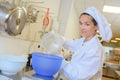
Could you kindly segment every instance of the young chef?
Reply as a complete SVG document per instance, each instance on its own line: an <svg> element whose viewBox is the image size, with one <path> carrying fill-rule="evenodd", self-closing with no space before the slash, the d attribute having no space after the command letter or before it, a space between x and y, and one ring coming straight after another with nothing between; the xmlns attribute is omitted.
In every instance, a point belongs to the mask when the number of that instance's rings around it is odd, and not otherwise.
<svg viewBox="0 0 120 80"><path fill-rule="evenodd" d="M107 42L111 39L112 35L112 32L108 22L107 21L104 16L99 13L94 7L89 7L80 15L79 19L80 29L82 37L82 38L73 41L69 41L65 39L64 40L64 48L65 48L73 52L74 53L70 62L63 61L62 67L61 68L60 73L70 80L101 80L102 74L103 56L104 51L100 41L96 35L97 30L99 30L99 32L102 38L102 40Z"/></svg>

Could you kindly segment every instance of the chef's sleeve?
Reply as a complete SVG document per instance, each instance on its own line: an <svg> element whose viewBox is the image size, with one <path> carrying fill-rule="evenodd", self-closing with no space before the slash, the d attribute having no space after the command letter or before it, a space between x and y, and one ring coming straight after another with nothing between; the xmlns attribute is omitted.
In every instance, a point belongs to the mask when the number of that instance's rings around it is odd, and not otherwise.
<svg viewBox="0 0 120 80"><path fill-rule="evenodd" d="M63 46L66 50L67 49L72 52L75 52L78 44L79 44L79 40L70 40L64 39L64 43Z"/></svg>
<svg viewBox="0 0 120 80"><path fill-rule="evenodd" d="M101 52L99 48L95 49L96 48L92 49L88 51L86 51L90 53L85 53L82 59L80 59L73 63L72 62L65 66L62 71L63 75L64 75L68 78L70 79L68 80L90 80L90 78L91 78L99 71L101 64L100 60L101 62Z"/></svg>

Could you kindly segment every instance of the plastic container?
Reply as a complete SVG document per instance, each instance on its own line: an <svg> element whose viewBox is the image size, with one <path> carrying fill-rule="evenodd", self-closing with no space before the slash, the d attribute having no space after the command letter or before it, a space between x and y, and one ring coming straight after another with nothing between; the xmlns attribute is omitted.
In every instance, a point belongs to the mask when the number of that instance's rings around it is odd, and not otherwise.
<svg viewBox="0 0 120 80"><path fill-rule="evenodd" d="M45 53L54 54L54 55L58 55L59 54L58 50L59 51L63 45L63 40L61 36L53 31L47 33L42 37L41 41L41 45L43 48Z"/></svg>
<svg viewBox="0 0 120 80"><path fill-rule="evenodd" d="M2 74L9 75L15 75L23 69L26 65L27 60L27 56L19 56L6 54L2 54L1 56L0 54L0 69L2 73Z"/></svg>
<svg viewBox="0 0 120 80"><path fill-rule="evenodd" d="M48 76L52 76L57 73L60 68L63 58L59 56L48 54L46 54L38 52L33 52L32 55L32 66L37 75Z"/></svg>

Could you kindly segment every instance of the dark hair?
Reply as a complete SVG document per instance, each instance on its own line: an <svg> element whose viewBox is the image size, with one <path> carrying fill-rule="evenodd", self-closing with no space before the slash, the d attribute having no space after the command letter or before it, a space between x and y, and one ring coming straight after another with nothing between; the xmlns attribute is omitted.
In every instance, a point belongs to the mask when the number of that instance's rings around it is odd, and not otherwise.
<svg viewBox="0 0 120 80"><path fill-rule="evenodd" d="M97 24L96 20L89 14L87 13L83 13L79 16L81 17L83 15L87 15L92 17L92 22L95 24L93 25L97 25Z"/></svg>

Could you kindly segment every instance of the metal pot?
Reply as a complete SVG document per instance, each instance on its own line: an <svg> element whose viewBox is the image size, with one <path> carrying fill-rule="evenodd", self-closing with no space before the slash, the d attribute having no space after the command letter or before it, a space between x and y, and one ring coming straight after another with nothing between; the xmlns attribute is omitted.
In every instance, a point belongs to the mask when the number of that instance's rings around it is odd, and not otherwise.
<svg viewBox="0 0 120 80"><path fill-rule="evenodd" d="M5 22L9 16L9 12L7 8L3 6L0 5L0 25L4 26Z"/></svg>
<svg viewBox="0 0 120 80"><path fill-rule="evenodd" d="M20 34L21 34L22 30L24 27L26 20L26 12L25 8L21 7L13 7L12 5L8 4L0 4L0 18L1 16L0 21L0 25L4 26L6 32L10 35L15 35L13 36Z"/></svg>
<svg viewBox="0 0 120 80"><path fill-rule="evenodd" d="M16 35L21 34L22 31L25 25L26 21L26 13L25 9L20 7L18 7L14 8L13 10L11 10L9 14L10 14L10 15L6 21L6 26L5 24L6 27L5 28L7 32L11 35Z"/></svg>

